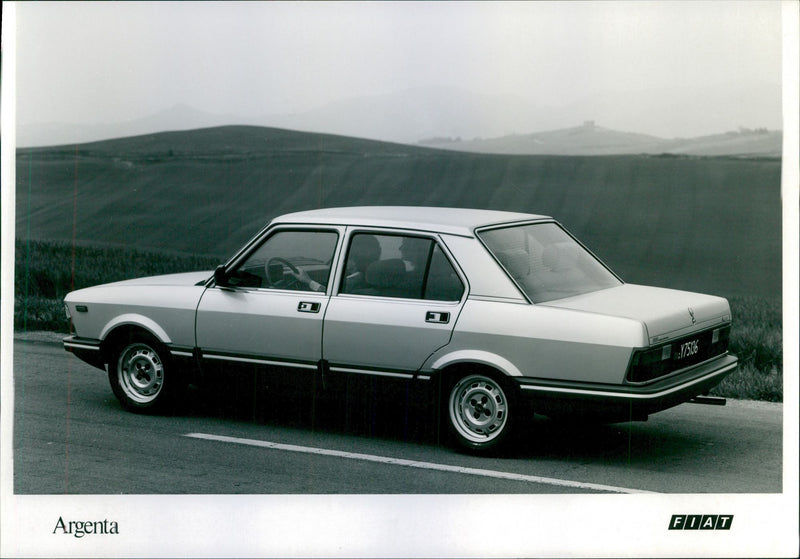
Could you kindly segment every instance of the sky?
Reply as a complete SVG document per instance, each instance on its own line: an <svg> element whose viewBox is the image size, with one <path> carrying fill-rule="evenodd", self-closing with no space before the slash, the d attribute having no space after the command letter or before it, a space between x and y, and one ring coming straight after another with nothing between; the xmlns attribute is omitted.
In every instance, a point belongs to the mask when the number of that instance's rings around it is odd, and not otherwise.
<svg viewBox="0 0 800 559"><path fill-rule="evenodd" d="M180 104L208 113L253 116L303 112L343 99L401 92L412 88L449 87L497 98L514 96L541 107L561 108L621 92L645 96L653 108L669 107L670 97L693 91L757 90L745 104L763 106L763 124L750 117L747 123L772 128L780 127L781 3L762 0L727 2L399 2L333 3L311 2L62 2L26 2L17 4L17 124L63 122L87 124L118 122L145 117ZM663 130L676 133L676 115L663 114ZM688 133L703 113L681 115ZM659 133L657 120L647 132Z"/></svg>

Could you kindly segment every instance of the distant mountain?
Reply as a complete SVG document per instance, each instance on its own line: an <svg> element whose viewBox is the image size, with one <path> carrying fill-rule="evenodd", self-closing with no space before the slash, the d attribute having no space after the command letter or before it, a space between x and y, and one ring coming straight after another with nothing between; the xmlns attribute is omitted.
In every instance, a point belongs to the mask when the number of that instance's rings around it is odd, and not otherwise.
<svg viewBox="0 0 800 559"><path fill-rule="evenodd" d="M610 128L669 138L703 136L722 132L740 127L781 129L781 88L779 84L742 85L733 83L699 88L676 87L639 91L608 91L590 94L556 104L544 101L548 97L543 90L520 90L512 95L484 95L454 87L421 87L386 94L347 99L299 114L259 118L255 124L307 131L336 134L404 143L414 143L430 137L492 138L568 128L589 120L604 124Z"/></svg>
<svg viewBox="0 0 800 559"><path fill-rule="evenodd" d="M423 138L434 136L492 136L506 134L510 131L522 131L564 126L570 122L561 113L550 107L540 106L521 96L497 96L483 95L456 88L430 87L411 89L396 93L347 99L303 113L260 119L260 124L305 131L339 134L349 136L412 144Z"/></svg>
<svg viewBox="0 0 800 559"><path fill-rule="evenodd" d="M703 156L723 156L758 157L782 157L783 135L781 131L770 131L763 129L741 129L736 131L684 140L674 140L674 144L666 153L670 153Z"/></svg>
<svg viewBox="0 0 800 559"><path fill-rule="evenodd" d="M17 147L28 147L73 144L168 131L186 130L225 125L250 125L347 136L414 145L424 138L499 138L513 134L528 135L568 129L581 122L591 120L613 129L639 133L639 138L606 138L592 151L592 142L567 150L554 143L559 150L546 153L637 153L629 150L649 142L644 133L668 138L701 136L741 127L779 129L781 125L780 85L770 83L753 89L734 85L699 90L680 88L669 90L606 92L554 105L548 104L544 90L521 91L508 95L487 95L452 87L421 87L379 95L369 95L341 100L306 111L288 114L239 115L210 113L179 105L144 118L115 123L86 125L77 123L33 124L17 121ZM532 139L545 142L545 136ZM523 153L543 153L529 150Z"/></svg>
<svg viewBox="0 0 800 559"><path fill-rule="evenodd" d="M240 124L241 118L231 115L217 115L200 111L185 105L178 105L144 118L105 124L50 123L24 124L17 122L16 141L18 147L34 147L76 144L130 137L167 131L177 131L232 124Z"/></svg>
<svg viewBox="0 0 800 559"><path fill-rule="evenodd" d="M247 117L233 114L221 115L204 112L183 105L179 105L145 118L116 123L90 125L63 123L17 125L17 147L35 147L82 143L169 131L177 131L227 125L252 125L411 144L422 138L437 135L466 136L489 136L505 134L510 131L563 126L569 123L549 107L538 108L529 101L516 97L486 96L455 88L417 88L391 94L348 98L307 111L289 114L268 114Z"/></svg>
<svg viewBox="0 0 800 559"><path fill-rule="evenodd" d="M488 139L432 138L421 141L420 145L464 152L527 155L610 155L633 154L665 154L709 156L781 157L782 133L777 131L741 129L735 132L692 138L665 139L643 134L617 131L595 125L591 120L581 126L564 129L521 135L511 135Z"/></svg>
<svg viewBox="0 0 800 559"><path fill-rule="evenodd" d="M782 92L780 83L747 84L733 82L689 88L680 85L644 90L605 91L599 94L592 94L559 107L560 113L574 116L570 126L586 120L593 120L616 130L643 132L665 138L684 138L705 136L739 128L765 128L777 130L782 128ZM533 127L523 132L547 130L551 128ZM552 128L562 128L567 126L557 126Z"/></svg>

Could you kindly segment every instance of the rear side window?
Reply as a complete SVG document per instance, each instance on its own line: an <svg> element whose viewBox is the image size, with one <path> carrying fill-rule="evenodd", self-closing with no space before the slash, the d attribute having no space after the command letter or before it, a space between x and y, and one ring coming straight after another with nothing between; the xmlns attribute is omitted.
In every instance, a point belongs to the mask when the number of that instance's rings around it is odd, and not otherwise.
<svg viewBox="0 0 800 559"><path fill-rule="evenodd" d="M458 275L440 247L436 245L433 251L429 271L425 288L425 299L439 301L455 301L460 300L463 294L464 287Z"/></svg>
<svg viewBox="0 0 800 559"><path fill-rule="evenodd" d="M459 301L464 291L464 286L452 265L439 245L429 238L398 235L380 235L359 233L352 236L348 250L344 276L340 293L384 297L445 301Z"/></svg>
<svg viewBox="0 0 800 559"><path fill-rule="evenodd" d="M538 223L479 231L479 237L508 274L534 303L539 303L578 295L621 285L621 281L590 253L555 223Z"/></svg>

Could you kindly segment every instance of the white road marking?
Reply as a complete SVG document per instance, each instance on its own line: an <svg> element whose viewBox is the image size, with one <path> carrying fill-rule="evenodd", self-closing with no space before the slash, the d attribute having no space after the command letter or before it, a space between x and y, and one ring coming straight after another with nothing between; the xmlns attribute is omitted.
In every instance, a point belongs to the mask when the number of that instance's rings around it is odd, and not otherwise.
<svg viewBox="0 0 800 559"><path fill-rule="evenodd" d="M319 455L423 469L479 476L516 481L616 493L656 493L654 492L621 487L513 473L500 471L480 469L410 460L388 457L285 444L266 441L200 433L189 433L183 436L192 438L252 446L285 451Z"/></svg>

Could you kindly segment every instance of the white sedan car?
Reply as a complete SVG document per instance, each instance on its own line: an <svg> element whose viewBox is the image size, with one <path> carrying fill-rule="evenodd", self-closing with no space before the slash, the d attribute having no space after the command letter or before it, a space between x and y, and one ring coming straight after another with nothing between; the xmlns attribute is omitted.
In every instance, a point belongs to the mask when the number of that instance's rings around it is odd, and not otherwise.
<svg viewBox="0 0 800 559"><path fill-rule="evenodd" d="M212 372L230 374L236 367L263 368L287 378L310 377L326 390L335 390L355 374L433 388L442 417L457 444L475 451L488 450L508 439L520 417L532 411L551 416L591 416L614 422L644 419L650 414L690 400L697 401L737 367L737 358L728 352L732 313L725 298L625 283L551 217L519 213L427 207L358 207L326 209L289 214L275 219L218 270L129 280L74 291L64 299L74 334L63 341L66 350L107 372L114 393L126 409L137 411L161 409L180 398L185 387Z"/></svg>

